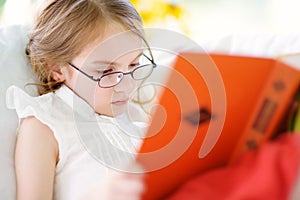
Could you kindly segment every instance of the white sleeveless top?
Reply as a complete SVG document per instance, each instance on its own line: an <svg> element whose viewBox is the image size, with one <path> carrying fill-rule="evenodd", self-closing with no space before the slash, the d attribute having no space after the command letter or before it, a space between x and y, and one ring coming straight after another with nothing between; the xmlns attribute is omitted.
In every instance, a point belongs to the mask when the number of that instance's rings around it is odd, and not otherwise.
<svg viewBox="0 0 300 200"><path fill-rule="evenodd" d="M41 96L35 97L30 96L18 87L12 86L7 90L7 107L11 109L15 109L20 119L31 116L35 116L39 120L51 129L58 143L59 151L59 161L56 168L54 191L54 200L75 200L80 198L93 188L100 185L110 172L110 168L124 169L129 163L135 159L135 154L141 144L140 139L143 135L147 126L144 122L133 121L130 117L129 111L115 118L112 118L96 114L92 108L72 91L68 87L64 86L54 93L49 93ZM128 109L134 118L142 113L137 109Z"/></svg>

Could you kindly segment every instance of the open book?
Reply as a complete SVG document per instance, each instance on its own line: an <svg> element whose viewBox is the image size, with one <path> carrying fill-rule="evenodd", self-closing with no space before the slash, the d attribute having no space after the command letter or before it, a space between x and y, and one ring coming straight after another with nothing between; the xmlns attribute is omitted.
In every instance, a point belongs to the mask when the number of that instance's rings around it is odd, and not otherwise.
<svg viewBox="0 0 300 200"><path fill-rule="evenodd" d="M250 57L219 55L208 55L200 53L182 53L177 57L159 101L160 106L153 114L153 119L137 159L147 170L146 182L147 188L143 200L150 200L161 199L169 194L187 180L197 174L213 168L226 165L236 161L244 151L256 148L283 129L286 122L287 115L299 86L300 80L300 71L278 60Z"/></svg>

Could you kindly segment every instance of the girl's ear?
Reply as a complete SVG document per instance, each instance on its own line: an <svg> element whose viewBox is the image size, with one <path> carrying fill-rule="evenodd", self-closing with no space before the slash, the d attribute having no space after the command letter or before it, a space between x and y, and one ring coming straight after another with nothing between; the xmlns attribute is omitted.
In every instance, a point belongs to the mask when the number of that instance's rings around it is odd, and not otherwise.
<svg viewBox="0 0 300 200"><path fill-rule="evenodd" d="M51 71L51 76L54 80L58 82L62 82L65 81L65 74L63 72L62 68L59 66L55 66L51 67L54 69Z"/></svg>

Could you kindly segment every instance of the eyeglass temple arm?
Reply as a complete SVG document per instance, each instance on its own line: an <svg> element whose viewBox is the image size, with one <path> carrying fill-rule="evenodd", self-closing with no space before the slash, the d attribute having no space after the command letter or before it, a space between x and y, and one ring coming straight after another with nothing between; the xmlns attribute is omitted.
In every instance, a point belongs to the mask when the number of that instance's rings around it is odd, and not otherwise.
<svg viewBox="0 0 300 200"><path fill-rule="evenodd" d="M150 58L145 54L143 53L144 56L156 67L157 65L154 61L154 60Z"/></svg>
<svg viewBox="0 0 300 200"><path fill-rule="evenodd" d="M88 74L81 70L71 63L68 62L69 66L70 65L77 70L89 78L95 81L99 81L101 79L98 78L96 79L92 76Z"/></svg>

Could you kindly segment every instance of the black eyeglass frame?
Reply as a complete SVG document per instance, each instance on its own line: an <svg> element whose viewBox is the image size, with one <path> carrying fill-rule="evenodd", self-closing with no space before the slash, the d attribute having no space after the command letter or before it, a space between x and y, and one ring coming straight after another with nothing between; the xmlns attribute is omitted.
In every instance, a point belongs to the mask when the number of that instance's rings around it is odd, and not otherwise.
<svg viewBox="0 0 300 200"><path fill-rule="evenodd" d="M142 68L147 65L150 65L148 64L141 65L137 67L133 70L125 73L120 71L113 72L106 74L105 74L98 78L94 78L94 76L88 74L80 69L74 65L72 63L68 62L69 65L87 77L92 80L96 82L98 82L98 86L102 88L110 88L115 86L119 84L122 80L124 76L130 74L133 79L136 80L143 80L141 79L135 79L133 75L134 71L136 71L138 69ZM123 75L121 80L115 84L110 86L104 87L106 86L102 86L99 84L101 79L106 76L113 74L117 74L118 73ZM142 55L144 56L151 62L153 69L157 67L157 64L155 63L153 57L152 59L148 57L148 56L143 53ZM152 72L148 75L149 76L142 78L144 79L150 76Z"/></svg>

